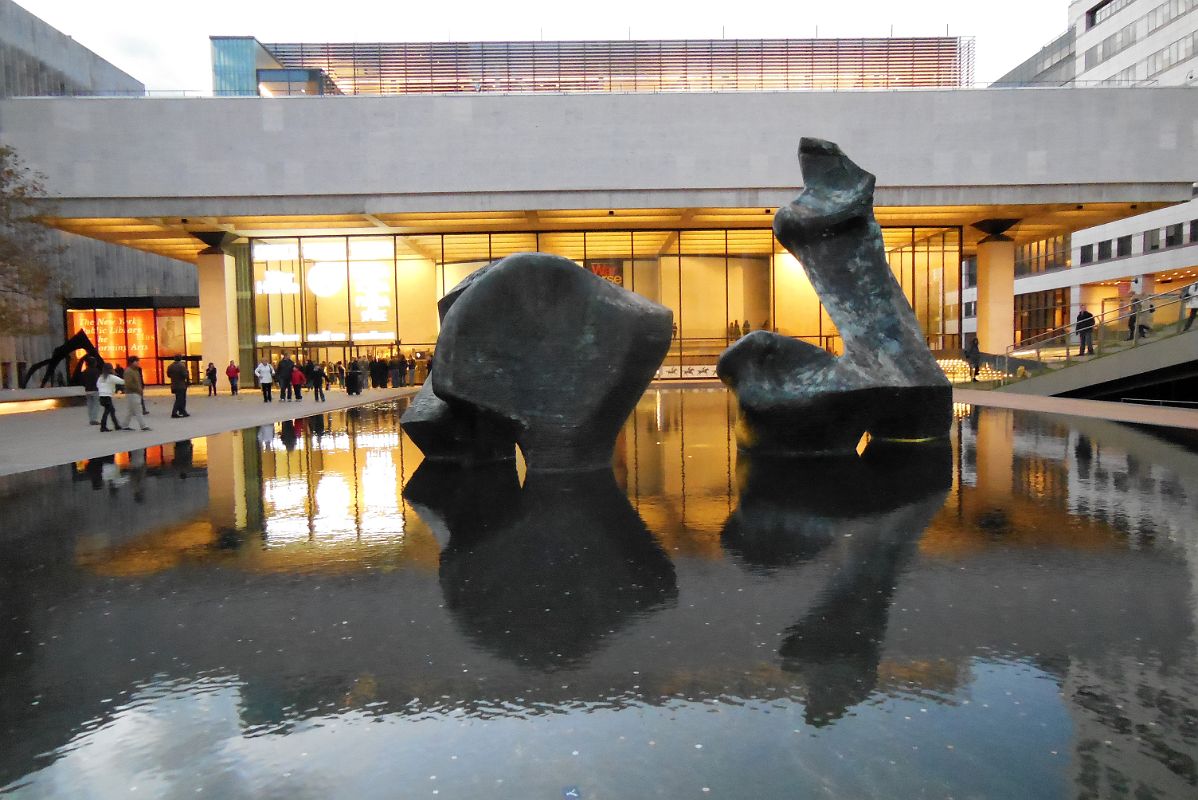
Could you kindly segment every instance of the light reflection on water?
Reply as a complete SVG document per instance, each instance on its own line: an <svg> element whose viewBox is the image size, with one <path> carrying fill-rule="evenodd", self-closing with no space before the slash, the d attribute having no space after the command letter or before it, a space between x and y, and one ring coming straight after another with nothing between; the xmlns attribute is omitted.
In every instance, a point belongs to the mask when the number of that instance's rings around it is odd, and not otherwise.
<svg viewBox="0 0 1198 800"><path fill-rule="evenodd" d="M0 720L0 786L15 796L294 797L556 797L577 786L583 797L956 796L1191 796L1198 786L1198 663L1194 644L1198 455L1143 432L1097 421L1052 419L992 409L963 408L948 451L915 459L867 450L865 459L814 465L737 462L731 431L736 408L724 391L666 390L647 393L622 435L612 474L549 478L496 469L468 475L425 467L388 406L340 413L6 479L0 553Z"/></svg>

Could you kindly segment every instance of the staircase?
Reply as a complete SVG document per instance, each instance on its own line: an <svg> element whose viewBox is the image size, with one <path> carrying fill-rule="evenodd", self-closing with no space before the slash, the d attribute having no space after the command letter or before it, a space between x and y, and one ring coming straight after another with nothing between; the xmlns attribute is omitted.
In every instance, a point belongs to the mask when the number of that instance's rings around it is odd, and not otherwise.
<svg viewBox="0 0 1198 800"><path fill-rule="evenodd" d="M1127 388L1198 376L1198 323L1188 331L1184 330L1186 316L1184 289L1159 294L1143 299L1139 308L1155 307L1155 319L1165 319L1144 335L1137 327L1129 340L1129 325L1136 311L1130 304L1095 318L1094 356L1080 355L1077 335L1072 329L1056 331L1009 349L996 366L1003 375L995 391L1048 396L1093 396L1113 387Z"/></svg>

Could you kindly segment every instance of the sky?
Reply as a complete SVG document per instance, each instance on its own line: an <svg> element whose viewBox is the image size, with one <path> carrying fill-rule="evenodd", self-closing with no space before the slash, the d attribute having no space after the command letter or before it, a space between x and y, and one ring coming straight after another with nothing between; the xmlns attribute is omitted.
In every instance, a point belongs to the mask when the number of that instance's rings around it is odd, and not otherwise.
<svg viewBox="0 0 1198 800"><path fill-rule="evenodd" d="M750 3L660 0L603 0L597 3L577 3L566 0L460 0L415 3L402 0L203 0L196 2L169 0L15 0L26 9L155 90L211 91L209 35L252 35L265 42L317 41L446 41L543 39L776 38L846 37L960 35L977 38L976 78L983 83L995 80L1066 29L1068 0L1007 0L1000 4L970 0L793 0Z"/></svg>

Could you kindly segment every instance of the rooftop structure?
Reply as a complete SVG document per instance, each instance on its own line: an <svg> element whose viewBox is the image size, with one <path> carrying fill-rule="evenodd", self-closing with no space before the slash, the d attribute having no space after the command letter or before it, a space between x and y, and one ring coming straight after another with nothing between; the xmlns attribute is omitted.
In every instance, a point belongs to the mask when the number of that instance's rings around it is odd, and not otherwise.
<svg viewBox="0 0 1198 800"><path fill-rule="evenodd" d="M942 88L971 85L974 72L974 41L972 37L817 39L531 41L505 42L293 43L262 44L252 37L212 37L214 93L220 96L317 94L574 93L769 91L843 89Z"/></svg>

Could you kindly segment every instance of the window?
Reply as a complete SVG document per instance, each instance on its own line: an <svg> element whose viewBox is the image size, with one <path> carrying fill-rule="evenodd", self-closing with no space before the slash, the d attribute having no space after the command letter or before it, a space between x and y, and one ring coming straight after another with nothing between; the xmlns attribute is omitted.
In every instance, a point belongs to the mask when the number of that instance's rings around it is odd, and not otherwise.
<svg viewBox="0 0 1198 800"><path fill-rule="evenodd" d="M1143 232L1143 240L1144 244L1143 251L1146 253L1159 250L1161 245L1160 240L1160 229L1155 229Z"/></svg>
<svg viewBox="0 0 1198 800"><path fill-rule="evenodd" d="M1099 260L1109 260L1112 256L1112 240L1105 240L1098 243L1098 252L1097 256Z"/></svg>
<svg viewBox="0 0 1198 800"><path fill-rule="evenodd" d="M1165 247L1172 247L1180 246L1183 242L1183 233L1184 227L1182 223L1178 223L1166 227L1165 232Z"/></svg>
<svg viewBox="0 0 1198 800"><path fill-rule="evenodd" d="M1080 260L1081 264L1088 264L1094 261L1094 245L1083 245L1080 250Z"/></svg>
<svg viewBox="0 0 1198 800"><path fill-rule="evenodd" d="M1116 257L1126 257L1132 254L1132 235L1127 235L1118 238L1116 241Z"/></svg>
<svg viewBox="0 0 1198 800"><path fill-rule="evenodd" d="M1193 220L1190 222L1189 241L1191 244L1198 243L1198 220Z"/></svg>
<svg viewBox="0 0 1198 800"><path fill-rule="evenodd" d="M973 318L977 316L977 302L974 301L963 303L963 316L966 318Z"/></svg>

